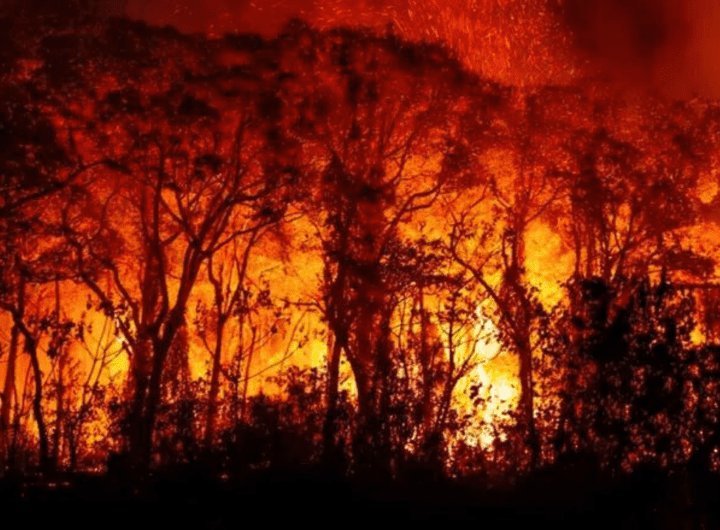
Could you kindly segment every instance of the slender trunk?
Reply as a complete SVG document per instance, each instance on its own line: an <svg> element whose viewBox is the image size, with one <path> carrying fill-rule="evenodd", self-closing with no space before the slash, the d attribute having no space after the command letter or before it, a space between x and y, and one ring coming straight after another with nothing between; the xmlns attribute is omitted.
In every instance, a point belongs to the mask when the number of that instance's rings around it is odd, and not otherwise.
<svg viewBox="0 0 720 530"><path fill-rule="evenodd" d="M18 305L12 313L15 327L21 332L24 338L24 342L25 350L30 356L34 387L34 394L32 403L33 413L37 424L39 440L39 449L40 469L45 472L50 470L48 436L42 410L42 373L40 367L38 356L36 339L23 321L24 314L25 294L25 281L21 274L18 290Z"/></svg>
<svg viewBox="0 0 720 530"><path fill-rule="evenodd" d="M153 365L142 421L141 430L142 436L140 450L142 468L141 472L148 472L152 451L154 430L157 411L161 397L163 368L169 349L169 344L163 343L160 344L156 343L154 348Z"/></svg>
<svg viewBox="0 0 720 530"><path fill-rule="evenodd" d="M53 465L58 466L61 460L62 456L63 426L65 421L64 400L64 383L63 379L64 363L64 354L60 352L58 360L58 372L56 386L56 423L53 438Z"/></svg>
<svg viewBox="0 0 720 530"><path fill-rule="evenodd" d="M365 369L358 369L358 363L351 361L353 372L358 394L357 400L358 404L358 416L353 439L353 458L355 462L356 472L361 476L367 477L375 467L375 437L376 430L374 409L373 381Z"/></svg>
<svg viewBox="0 0 720 530"><path fill-rule="evenodd" d="M217 412L217 400L219 393L220 370L222 358L223 338L224 325L226 321L224 315L219 315L216 330L216 341L213 356L213 361L208 399L208 407L205 432L205 447L211 447L215 431Z"/></svg>
<svg viewBox="0 0 720 530"><path fill-rule="evenodd" d="M355 438L355 456L359 473L367 478L384 480L390 478L392 453L390 435L392 418L390 417L391 365L388 322L383 315L379 313L374 304L363 303L360 309L360 324L356 332L357 351L349 356L358 391L358 402L360 415Z"/></svg>
<svg viewBox="0 0 720 530"><path fill-rule="evenodd" d="M434 372L434 355L429 344L429 335L428 330L429 322L429 318L426 314L424 303L424 292L421 285L419 293L420 329L420 353L422 376L422 422L423 436L425 440L429 439L433 423L433 380L436 374Z"/></svg>
<svg viewBox="0 0 720 530"><path fill-rule="evenodd" d="M30 365L28 365L24 376L21 396L19 397L16 391L14 393L14 407L12 429L12 438L9 451L10 454L9 461L14 463L18 466L22 464L27 466L27 462L22 463L17 460L19 449L21 442L21 433L27 431L27 423L25 419L26 415L26 402L30 400L32 392L30 389L30 382L32 370Z"/></svg>
<svg viewBox="0 0 720 530"><path fill-rule="evenodd" d="M456 373L455 352L455 321L453 317L448 323L447 337L448 353L448 363L447 374L443 386L442 396L438 406L438 411L435 417L435 423L433 429L433 440L436 441L440 435L444 432L447 418L449 412L451 407L452 395L454 388L458 380ZM455 301L453 301L449 313L455 313Z"/></svg>
<svg viewBox="0 0 720 530"><path fill-rule="evenodd" d="M77 440L78 438L73 431L76 429L72 428L67 439L68 444L69 462L69 468L71 472L77 472L77 455L78 451L77 444Z"/></svg>
<svg viewBox="0 0 720 530"><path fill-rule="evenodd" d="M393 428L398 421L403 422L404 418L392 417L391 402L391 395L394 390L394 383L392 371L392 345L390 337L390 321L392 312L388 308L384 308L379 331L376 348L377 362L376 371L377 375L378 403L376 409L377 442L379 457L378 466L383 478L391 478L393 473L394 446L392 436Z"/></svg>
<svg viewBox="0 0 720 530"><path fill-rule="evenodd" d="M58 356L58 370L56 384L56 419L55 428L53 436L53 466L57 467L60 463L62 456L63 428L65 423L64 398L64 382L63 378L65 366L65 356L62 350L57 352ZM58 326L60 322L60 299L59 282L55 281L55 301L56 305L55 312L55 316Z"/></svg>
<svg viewBox="0 0 720 530"><path fill-rule="evenodd" d="M358 389L358 399L361 415L358 436L358 444L360 473L367 474L368 478L384 480L391 478L393 457L392 434L396 426L396 419L391 414L391 394L393 390L391 320L394 304L382 279L382 273L378 260L368 260L363 268L357 271L362 284L356 302L358 315L355 320L353 333L355 349L351 362Z"/></svg>
<svg viewBox="0 0 720 530"><path fill-rule="evenodd" d="M520 365L520 381L521 385L520 406L521 420L524 425L527 443L530 445L531 457L530 465L533 469L539 461L540 450L534 418L534 390L532 349L530 336L532 319L532 309L527 292L523 284L525 259L525 244L524 237L526 229L525 220L526 216L521 214L515 221L512 245L512 260L510 270L506 278L510 293L514 313L516 342L518 350Z"/></svg>
<svg viewBox="0 0 720 530"><path fill-rule="evenodd" d="M596 236L593 229L589 228L586 234L586 270L585 274L588 279L594 276L596 272L595 265L595 252Z"/></svg>
<svg viewBox="0 0 720 530"><path fill-rule="evenodd" d="M139 467L138 471L143 475L149 471L150 461L152 453L153 440L157 411L161 401L162 391L162 377L167 358L173 343L183 322L182 312L176 307L169 316L165 330L162 337L157 337L152 340L152 349L153 353L151 370L146 399L139 418L140 422L138 431L139 435L138 441L139 445L137 452Z"/></svg>
<svg viewBox="0 0 720 530"><path fill-rule="evenodd" d="M539 459L539 443L536 430L534 418L534 397L532 359L532 353L528 339L524 337L520 349L520 368L521 394L520 398L521 416L526 432L526 436L531 452L531 467L535 467Z"/></svg>
<svg viewBox="0 0 720 530"><path fill-rule="evenodd" d="M10 343L2 399L2 406L0 410L0 469L4 468L8 462L9 454L10 430L10 421L15 384L15 372L20 333L18 327L14 325L11 331Z"/></svg>
<svg viewBox="0 0 720 530"><path fill-rule="evenodd" d="M323 443L324 459L327 464L332 465L334 462L335 448L335 438L337 430L337 415L339 375L339 369L342 346L341 341L334 337L330 339L329 348L328 377L326 395L327 407L323 427Z"/></svg>
<svg viewBox="0 0 720 530"><path fill-rule="evenodd" d="M144 412L149 383L149 371L148 366L151 346L146 338L139 338L136 342L135 350L133 351L132 381L133 400L127 417L128 433L129 457L135 472L141 473L144 466L143 442Z"/></svg>
<svg viewBox="0 0 720 530"><path fill-rule="evenodd" d="M531 467L535 467L539 460L540 448L534 418L534 398L533 355L529 333L530 329L529 316L530 308L523 292L518 292L520 299L516 317L517 326L516 331L516 344L519 356L521 389L520 396L520 415L525 431L526 439L531 451Z"/></svg>
<svg viewBox="0 0 720 530"><path fill-rule="evenodd" d="M25 348L30 357L33 374L34 385L33 408L33 413L37 424L39 439L39 447L40 467L43 472L50 471L49 447L47 429L44 419L42 409L42 392L43 388L42 379L42 373L40 367L37 350L37 345L34 337L30 334L28 330L25 330Z"/></svg>
<svg viewBox="0 0 720 530"><path fill-rule="evenodd" d="M240 399L241 393L240 388L240 384L242 380L243 368L245 336L244 331L245 325L245 316L241 310L238 320L238 353L234 356L233 365L233 387L232 419L236 424L242 417Z"/></svg>
<svg viewBox="0 0 720 530"><path fill-rule="evenodd" d="M582 262L582 237L580 232L581 228L578 224L572 224L572 234L574 246L574 276L579 278ZM574 218L577 218L577 214L573 211Z"/></svg>
<svg viewBox="0 0 720 530"><path fill-rule="evenodd" d="M248 353L248 357L246 365L241 410L241 415L240 419L244 422L246 419L248 393L248 389L250 376L250 371L257 333L257 327L253 326L251 329L251 344Z"/></svg>
<svg viewBox="0 0 720 530"><path fill-rule="evenodd" d="M349 330L345 321L347 317L344 288L348 271L347 263L340 263L335 280L330 283L328 272L326 268L326 285L329 285L329 295L327 299L326 316L328 323L328 332L330 336L328 348L328 379L326 393L326 413L323 428L323 457L326 463L332 466L335 453L335 445L340 358L343 349L347 351ZM346 252L347 242L347 233L343 231L341 239L341 252Z"/></svg>

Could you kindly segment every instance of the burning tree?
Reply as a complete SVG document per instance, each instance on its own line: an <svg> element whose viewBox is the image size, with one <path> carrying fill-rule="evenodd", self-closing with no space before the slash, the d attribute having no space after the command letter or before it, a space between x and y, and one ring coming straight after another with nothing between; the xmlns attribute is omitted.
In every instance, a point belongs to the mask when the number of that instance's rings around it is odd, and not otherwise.
<svg viewBox="0 0 720 530"><path fill-rule="evenodd" d="M47 195L51 183L56 181L56 170L60 170L68 162L65 154L57 142L51 123L42 114L31 99L24 96L20 79L6 79L3 88L3 103L0 119L2 135L6 136L0 155L2 182L2 212L0 219L2 226L2 280L1 307L11 315L13 320L4 385L2 405L0 412L0 457L4 461L6 456L15 382L15 370L21 337L25 337L25 348L33 360L36 398L34 402L34 412L41 438L40 455L42 463L47 465L48 457L47 436L41 407L42 393L42 382L34 336L28 328L25 305L31 258L23 241L35 229L41 224L38 210L33 208L41 198ZM20 142L9 141L11 137L25 139ZM47 163L36 164L37 158Z"/></svg>
<svg viewBox="0 0 720 530"><path fill-rule="evenodd" d="M632 280L632 295L626 296L598 279L582 280L572 285L586 310L582 316L567 311L560 314L546 345L548 354L554 361L555 376L563 381L557 388L562 397L559 427L553 436L554 449L560 458L579 456L594 459L605 470L613 473L630 472L644 465L654 465L664 469L679 470L691 463L699 465L703 473L712 465L711 456L717 441L718 426L713 395L717 386L717 352L711 348L694 346L689 337L696 324L693 317L695 303L690 291L663 281L656 282L647 277Z"/></svg>
<svg viewBox="0 0 720 530"><path fill-rule="evenodd" d="M553 158L557 151L556 145L564 130L549 115L546 105L556 91L552 89L518 90L508 93L495 118L501 123L481 164L482 174L474 190L475 200L450 202L446 211L451 223L450 235L442 245L484 302L482 308L484 316L494 322L504 346L518 356L520 392L517 419L530 453L529 460L531 468L539 462L541 445L536 424L537 398L536 378L534 374L536 359L542 344L541 332L546 323L547 312L541 302L538 289L528 281L528 270L532 265L532 256L527 256L526 243L530 227L543 221L564 194L553 168Z"/></svg>
<svg viewBox="0 0 720 530"><path fill-rule="evenodd" d="M12 421L34 413L41 464L62 460L66 444L72 468L87 446L94 403L106 405L95 364L103 371L112 348L129 358L124 399L106 411L117 419L135 471L145 472L160 448L170 463L185 463L201 431L210 450L229 417L233 449L247 435L258 455L237 461L258 466L320 456L341 471L353 421L352 468L361 476L397 477L418 459L439 473L464 419L454 405L459 381L473 371L483 320L489 320L498 346L517 356L519 410L509 410L521 436L506 442L508 454L466 433L464 449L479 441L476 456L494 450L499 460L546 463L566 451L596 451L607 468L622 469L657 458L667 467L688 465L691 449L709 460L717 449L717 351L690 343L695 307L685 290L710 278L716 263L692 249L686 232L701 217L712 222L717 199L699 205L693 189L703 171L711 172L716 114L711 105L648 104L633 109L586 86L502 89L464 72L440 45L409 44L388 31L383 35L340 29L318 31L294 21L277 40L239 34L213 40L123 21L89 24L87 32L55 30L0 60L11 68L0 79L0 307L9 317L8 359L0 411L0 452L7 454ZM321 271L315 302L327 331L327 372L294 368L272 381L283 387L278 395L249 397L254 352L279 348L280 338L267 348L255 315L268 314L270 335L294 307L296 283L282 278L292 291L280 308L271 299L275 284L253 285L255 264L309 249ZM557 236L572 270L566 297L552 312L531 277L543 264L529 254L529 235L538 225ZM72 281L82 294L73 305L102 313L105 326L86 379L67 345L88 330L65 316L60 294ZM193 345L209 352L208 380L191 381L189 361ZM341 392L341 359L348 359L356 392L357 415ZM13 393L23 346L29 357L27 392L18 400ZM474 380L465 402L483 405L479 380ZM35 312L28 304L51 286L55 291ZM518 5L509 10L529 26L531 14ZM485 1L488 14L511 15Z"/></svg>
<svg viewBox="0 0 720 530"><path fill-rule="evenodd" d="M62 233L73 250L74 265L80 278L97 299L100 309L113 318L130 360L128 440L131 459L140 471L149 465L155 424L169 355L184 325L190 297L204 263L238 237L279 221L288 203L281 194L287 180L278 151L265 140L273 122L258 104L257 92L242 91L231 100L221 101L217 91L206 92L206 85L181 83L193 75L212 75L208 51L188 48L179 36L154 34L143 27L109 27L106 40L120 39L128 45L117 48L118 57L107 47L100 47L96 61L88 61L80 75L96 72L98 96L83 110L66 103L63 108L76 110L69 118L76 126L68 140L114 160L123 175L95 170L82 182L90 204L67 203L63 212ZM102 251L96 244L97 238L114 241L115 252ZM153 51L149 42L162 38L164 44ZM136 63L128 63L127 53L135 54ZM217 105L225 105L222 115Z"/></svg>
<svg viewBox="0 0 720 530"><path fill-rule="evenodd" d="M333 339L328 358L329 374L325 436L326 452L333 447L340 356L344 354L350 363L357 388L360 413L355 458L360 469L377 464L387 474L403 449L391 421L395 378L399 368L398 345L392 338L398 307L404 292L434 272L414 268L427 266L415 229L420 218L437 204L438 197L463 185L474 158L464 138L463 126L478 122L469 102L471 92L482 102L493 94L463 71L438 47L408 45L391 36L381 37L343 30L319 33L297 23L281 40L301 68L296 72L291 67L281 95L289 104L288 125L301 138L307 171L313 178L307 214L316 229L324 260L323 312Z"/></svg>
<svg viewBox="0 0 720 530"><path fill-rule="evenodd" d="M44 383L40 356L41 344L51 333L58 339L61 327L68 333L75 326L71 321L61 322L58 293L54 310L41 307L35 311L27 309L29 300L38 297L43 285L54 285L58 292L58 283L76 277L74 269L68 266L67 249L57 231L59 220L55 206L61 201L79 199L77 184L87 170L108 164L107 160L85 161L64 143L64 138L57 130L51 110L54 80L48 78L37 56L37 41L29 40L27 49L8 56L9 64L0 89L3 101L0 117L0 134L3 138L0 153L1 194L0 223L2 254L0 289L0 307L9 313L13 321L0 415L0 458L5 459L12 406L17 400L15 376L21 337L24 349L30 356L34 383L33 412L38 428L40 461L41 467L47 469L51 466L49 441L42 405ZM57 352L51 339L47 351L51 355ZM61 406L56 415L63 415ZM61 442L56 438L55 447Z"/></svg>

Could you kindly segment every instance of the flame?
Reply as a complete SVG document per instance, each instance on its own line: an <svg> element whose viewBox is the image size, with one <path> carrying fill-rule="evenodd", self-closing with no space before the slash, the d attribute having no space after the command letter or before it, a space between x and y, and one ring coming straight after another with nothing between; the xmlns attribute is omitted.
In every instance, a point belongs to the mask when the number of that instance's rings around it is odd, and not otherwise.
<svg viewBox="0 0 720 530"><path fill-rule="evenodd" d="M498 340L498 332L493 322L482 314L481 308L478 308L476 322L473 330L474 340L471 342L477 362L472 368L459 382L454 391L453 404L459 414L469 418L469 427L459 436L470 446L477 446L491 451L497 436L504 437L503 433L497 431L498 424L511 422L510 415L517 408L519 396L519 369L516 357L506 352Z"/></svg>
<svg viewBox="0 0 720 530"><path fill-rule="evenodd" d="M321 221L301 219L283 228L283 232L267 238L253 258L245 281L256 297L264 289L271 289L275 305L246 311L245 320L229 323L222 363L239 363L242 374L249 374L249 395L262 391L276 395L283 390L266 380L288 366L325 368L329 354L329 332L321 314L319 295L323 271L322 248L313 238ZM388 10L385 17L394 20L402 34L420 40L445 38L466 64L484 76L523 86L572 78L576 73L573 61L564 62L562 36L554 38L548 12L536 17L515 2L468 0L447 4L431 0L423 2L408 2L406 11ZM520 398L519 360L509 347L500 343L499 332L489 317L493 308L479 304L462 354L475 360L454 389L451 403L460 416L467 416L470 427L459 435L470 445L491 451L501 432L498 427L511 422ZM85 321L85 336L68 347L68 356L78 360L81 377L89 374L100 351L109 359L97 381L106 386L128 377L132 360L125 340L118 330L119 326L96 307L97 301L86 304L86 291L68 282L61 282L62 315L71 321ZM562 282L571 276L575 258L557 229L540 214L526 227L523 234L525 281L536 290L546 311L566 300ZM197 283L185 317L189 333L187 359L191 381L207 379L211 358L208 348L192 328L201 317L199 305L213 299L213 290L206 276ZM509 200L523 178L514 159L514 148L506 146L483 152L482 169L494 178L497 193ZM429 209L412 215L399 231L409 240L447 238L447 204L439 202ZM707 207L707 222L677 234L685 241L692 241L706 255L717 255L720 226L718 213ZM442 153L423 153L404 162L408 176L403 185L411 189L424 181L424 175L437 173L443 161ZM719 191L715 170L702 174L696 194L704 206L715 207ZM638 134L641 110L625 110L623 134L630 138ZM551 407L552 382L535 380L539 407ZM39 289L29 311L39 315L52 309L51 296ZM122 82L110 73L99 76L98 90L102 96L122 86ZM357 394L349 365L343 361L341 372L342 387L351 397ZM224 52L217 61L233 67L248 61L247 53ZM171 71L142 82L158 91L171 87ZM50 378L57 365L47 354L46 342L41 343L42 370ZM18 75L26 79L41 65L26 60ZM625 204L618 209L618 224L629 225L630 207ZM477 214L484 221L499 224L496 212L490 208ZM341 10L321 19L331 26L344 19ZM94 154L90 139L79 138L79 150ZM459 208L475 201L467 191L453 206ZM80 115L96 112L77 101L72 110ZM499 285L502 272L498 269L487 278L492 285ZM18 363L18 374L28 370L29 361L24 355ZM697 344L706 340L701 330L695 329L693 339ZM177 294L178 282L170 280L171 298ZM127 221L122 227L130 235L137 229ZM61 117L56 117L58 131L68 128ZM126 264L121 274L132 275L132 264ZM512 133L512 123L503 123L501 128ZM52 403L47 410L50 416L57 413ZM11 329L6 314L2 329ZM118 144L130 141L118 133ZM16 384L21 395L23 382L19 377ZM436 307L442 307L438 299L431 300ZM108 196L112 190L96 190ZM169 189L165 198L172 203ZM104 416L97 423L109 422Z"/></svg>
<svg viewBox="0 0 720 530"><path fill-rule="evenodd" d="M557 233L545 223L537 221L530 225L527 232L525 241L526 255L525 265L527 270L526 276L528 283L539 290L539 296L545 308L549 309L564 300L566 295L562 283L572 275L574 257Z"/></svg>

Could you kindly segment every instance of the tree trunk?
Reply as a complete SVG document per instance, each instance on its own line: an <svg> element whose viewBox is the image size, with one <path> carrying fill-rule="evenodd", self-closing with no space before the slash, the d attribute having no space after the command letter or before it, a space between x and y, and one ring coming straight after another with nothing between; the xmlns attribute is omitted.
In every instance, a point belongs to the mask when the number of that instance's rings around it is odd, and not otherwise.
<svg viewBox="0 0 720 530"><path fill-rule="evenodd" d="M149 361L151 346L146 338L139 338L136 342L133 353L132 378L132 394L133 398L127 418L129 459L133 468L132 473L141 473L145 467L144 442L145 435L143 431L144 427L144 413L149 384Z"/></svg>
<svg viewBox="0 0 720 530"><path fill-rule="evenodd" d="M421 405L422 409L422 419L423 445L429 440L434 430L436 415L433 401L435 388L434 382L436 377L436 356L437 350L435 342L431 344L430 329L430 319L425 308L424 295L424 291L421 285L419 290L418 297L420 316L420 364L422 372L422 401Z"/></svg>
<svg viewBox="0 0 720 530"><path fill-rule="evenodd" d="M216 330L216 341L214 350L209 393L208 398L208 407L204 441L207 448L211 447L214 438L217 412L217 400L219 393L220 370L222 358L223 334L225 322L225 317L219 314Z"/></svg>
<svg viewBox="0 0 720 530"><path fill-rule="evenodd" d="M25 282L22 275L18 287L18 305L12 312L14 324L23 335L25 350L30 356L34 387L34 393L32 407L38 430L39 442L39 452L40 468L42 472L50 471L49 447L47 430L44 419L42 409L42 393L43 387L42 378L37 349L37 343L35 338L24 322Z"/></svg>
<svg viewBox="0 0 720 530"><path fill-rule="evenodd" d="M58 366L58 371L56 385L56 423L53 438L53 466L57 466L61 463L62 455L63 427L65 422L64 399L64 382L63 378L64 364L64 353L59 351Z"/></svg>
<svg viewBox="0 0 720 530"><path fill-rule="evenodd" d="M335 440L337 429L337 417L339 374L340 359L342 348L342 341L333 336L329 344L328 377L326 392L326 403L327 407L323 427L323 459L326 465L333 467L336 462L336 447Z"/></svg>
<svg viewBox="0 0 720 530"><path fill-rule="evenodd" d="M18 328L15 324L11 331L10 344L2 398L2 406L0 410L0 469L4 468L8 463L12 465L12 462L8 462L9 454L10 428L10 419L12 407L12 403L15 387L15 371L20 332Z"/></svg>
<svg viewBox="0 0 720 530"><path fill-rule="evenodd" d="M376 442L378 453L377 465L383 479L393 479L393 460L395 452L392 437L393 423L406 420L394 417L391 408L391 394L395 391L392 370L392 344L390 338L390 313L386 307L382 318L376 348L376 373L377 403L375 411L375 423L377 427L377 438Z"/></svg>
<svg viewBox="0 0 720 530"><path fill-rule="evenodd" d="M171 347L183 322L182 313L178 308L184 306L177 306L168 317L165 330L162 337L155 337L152 341L152 366L146 396L140 405L139 413L136 417L138 422L137 430L136 449L132 451L136 458L135 462L138 466L137 471L143 477L149 470L153 444L153 440L157 411L161 401L162 393L162 381L163 371Z"/></svg>
<svg viewBox="0 0 720 530"><path fill-rule="evenodd" d="M46 472L50 470L49 446L47 430L44 419L42 409L42 392L43 390L42 377L37 351L37 345L35 339L26 328L23 332L25 339L25 349L30 356L34 382L33 411L38 429L40 466L41 471Z"/></svg>
<svg viewBox="0 0 720 530"><path fill-rule="evenodd" d="M65 367L65 356L62 345L56 353L58 354L57 376L55 388L56 408L56 416L55 427L53 435L53 447L52 464L54 468L57 468L61 461L62 455L63 431L65 421L64 400L64 382L63 378ZM55 318L58 325L60 324L60 292L59 281L55 280Z"/></svg>
<svg viewBox="0 0 720 530"><path fill-rule="evenodd" d="M163 367L168 354L170 344L163 343L155 348L153 360L153 368L149 384L147 399L144 409L144 415L142 419L142 425L141 454L143 458L142 462L144 466L141 471L147 472L152 453L154 431L157 412L161 400L162 386L162 377Z"/></svg>
<svg viewBox="0 0 720 530"><path fill-rule="evenodd" d="M243 390L240 421L246 421L247 405L250 371L257 333L257 327L253 325L251 329L251 342L248 354L244 379L244 385Z"/></svg>
<svg viewBox="0 0 720 530"><path fill-rule="evenodd" d="M515 341L519 356L521 392L520 399L520 414L527 442L530 448L531 454L530 467L534 468L539 461L540 449L534 418L534 390L532 349L530 335L533 309L526 290L523 284L525 257L525 248L524 235L526 230L525 215L520 214L514 223L511 247L511 260L510 267L506 274L506 284L509 289L509 293L514 320L514 327Z"/></svg>
<svg viewBox="0 0 720 530"><path fill-rule="evenodd" d="M534 391L532 361L532 353L528 339L523 337L519 352L520 360L520 371L521 389L520 404L522 421L526 432L526 438L531 451L531 468L535 467L539 459L539 443L536 430L534 418Z"/></svg>
<svg viewBox="0 0 720 530"><path fill-rule="evenodd" d="M358 472L366 478L373 480L385 480L391 477L392 450L390 436L390 396L391 388L390 384L391 366L388 322L374 304L363 303L360 308L359 329L356 329L356 350L350 360L358 392L358 402L360 415L355 438L355 455L358 466Z"/></svg>

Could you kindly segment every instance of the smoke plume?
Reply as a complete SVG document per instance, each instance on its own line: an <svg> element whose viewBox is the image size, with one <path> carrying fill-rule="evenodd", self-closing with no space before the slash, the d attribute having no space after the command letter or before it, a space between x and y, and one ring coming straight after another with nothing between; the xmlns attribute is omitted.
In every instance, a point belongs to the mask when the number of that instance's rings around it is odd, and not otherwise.
<svg viewBox="0 0 720 530"><path fill-rule="evenodd" d="M563 32L567 32L573 50L556 61L573 61L572 57L579 57L589 75L604 74L617 82L632 87L644 88L653 87L672 96L687 97L695 94L715 98L720 97L720 13L720 0L508 0L527 10L537 10L537 17L550 6L557 15ZM139 18L155 24L171 24L186 32L251 31L273 36L290 17L300 17L320 25L351 22L364 24L376 22L378 26L395 18L394 14L407 12L410 7L415 15L433 17L433 1L377 0L127 0L126 13L132 18ZM466 5L503 4L498 0L467 0ZM497 34L500 41L513 43L517 39L507 38L507 28ZM432 29L434 21L428 20L426 25ZM519 33L527 30L522 27L516 27ZM437 35L450 41L451 36ZM473 39L486 45L483 39Z"/></svg>
<svg viewBox="0 0 720 530"><path fill-rule="evenodd" d="M720 97L720 70L717 58L720 53L720 3L713 0L565 0L561 13L567 28L571 32L576 50L590 65L590 69L608 74L617 81L642 86L651 85L673 96L686 97L695 94L708 97Z"/></svg>

